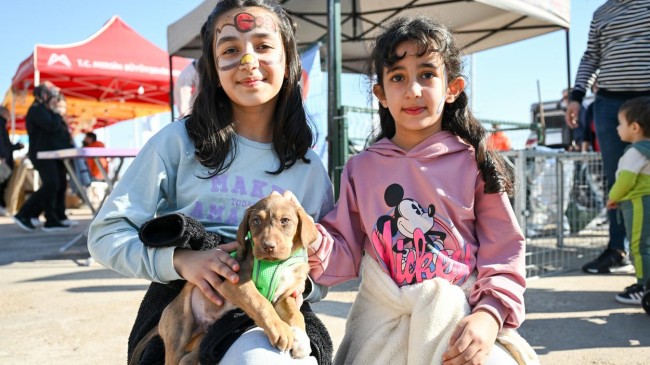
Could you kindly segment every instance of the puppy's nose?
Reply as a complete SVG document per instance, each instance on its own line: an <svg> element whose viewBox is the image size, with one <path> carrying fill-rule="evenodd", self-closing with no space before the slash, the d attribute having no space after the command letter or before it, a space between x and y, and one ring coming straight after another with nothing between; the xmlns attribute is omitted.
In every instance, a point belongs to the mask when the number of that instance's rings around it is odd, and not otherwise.
<svg viewBox="0 0 650 365"><path fill-rule="evenodd" d="M270 242L268 241L263 243L263 247L264 251L269 252L267 253L272 253L276 247L276 245L274 242Z"/></svg>

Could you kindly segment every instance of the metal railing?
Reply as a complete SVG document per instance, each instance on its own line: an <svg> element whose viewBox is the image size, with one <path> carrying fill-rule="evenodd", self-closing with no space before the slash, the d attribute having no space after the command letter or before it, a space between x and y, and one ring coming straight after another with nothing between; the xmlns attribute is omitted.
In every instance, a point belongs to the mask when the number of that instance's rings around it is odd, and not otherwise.
<svg viewBox="0 0 650 365"><path fill-rule="evenodd" d="M517 184L513 205L519 223L525 235L527 243L526 268L528 277L547 275L577 268L587 261L596 257L607 245L608 237L607 215L604 204L606 191L605 180L602 173L601 155L596 153L544 152L532 150L503 152L514 165Z"/></svg>

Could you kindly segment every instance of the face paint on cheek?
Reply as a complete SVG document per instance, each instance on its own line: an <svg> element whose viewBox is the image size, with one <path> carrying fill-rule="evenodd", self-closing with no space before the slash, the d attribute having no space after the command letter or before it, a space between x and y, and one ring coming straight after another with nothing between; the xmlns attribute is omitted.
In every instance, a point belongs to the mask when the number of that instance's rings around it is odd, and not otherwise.
<svg viewBox="0 0 650 365"><path fill-rule="evenodd" d="M216 66L218 70L223 71L228 71L233 69L239 66L240 62L236 60L231 60L219 57L220 58L216 58Z"/></svg>
<svg viewBox="0 0 650 365"><path fill-rule="evenodd" d="M284 52L273 52L275 53L271 53L264 55L264 57L259 56L259 61L267 65L274 65L278 64L283 63L284 59Z"/></svg>

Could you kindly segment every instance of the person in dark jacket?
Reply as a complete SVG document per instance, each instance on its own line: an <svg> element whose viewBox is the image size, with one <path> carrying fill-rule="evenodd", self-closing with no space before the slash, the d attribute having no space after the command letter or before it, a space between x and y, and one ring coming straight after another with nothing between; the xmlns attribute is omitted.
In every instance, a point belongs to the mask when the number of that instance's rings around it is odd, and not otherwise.
<svg viewBox="0 0 650 365"><path fill-rule="evenodd" d="M13 170L14 166L14 161L13 152L21 149L25 146L20 142L16 143L12 143L9 137L7 126L7 122L10 117L9 115L9 111L5 106L0 106L0 159L0 163L5 164L9 169ZM6 211L5 209L6 205L4 198L4 192L8 183L9 179L7 179L0 183L0 215L4 215Z"/></svg>
<svg viewBox="0 0 650 365"><path fill-rule="evenodd" d="M38 216L43 210L46 220L41 229L45 231L57 231L69 229L69 225L62 223L56 212L56 204L61 204L60 200L67 186L66 173L63 163L58 160L41 160L37 158L37 153L43 151L49 151L73 147L72 139L65 121L57 111L57 105L59 98L59 90L50 83L46 83L35 87L34 92L34 102L30 107L26 116L26 127L30 142L28 156L39 173L42 183L41 187L31 195L14 217L14 222L21 228L27 231L32 231L36 229L29 218Z"/></svg>

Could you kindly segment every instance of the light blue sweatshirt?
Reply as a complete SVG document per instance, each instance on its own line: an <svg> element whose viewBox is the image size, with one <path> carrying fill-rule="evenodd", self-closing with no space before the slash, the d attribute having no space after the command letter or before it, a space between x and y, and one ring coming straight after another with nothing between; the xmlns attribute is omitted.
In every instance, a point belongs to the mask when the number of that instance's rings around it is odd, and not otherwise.
<svg viewBox="0 0 650 365"><path fill-rule="evenodd" d="M138 237L138 230L142 224L156 216L179 212L192 217L204 224L207 230L221 234L226 242L234 241L237 228L246 208L273 191L291 190L300 201L307 213L317 221L333 207L333 192L328 175L318 156L311 149L306 156L312 163L307 164L300 160L292 167L275 176L265 171L275 171L280 164L269 143L259 143L237 136L237 156L226 172L211 178L200 178L207 176L208 170L194 158L195 149L187 133L184 120L171 124L152 137L141 150L101 208L89 229L88 247L92 257L102 264L128 277L142 278L161 283L182 279L173 267L173 248L146 248Z"/></svg>

